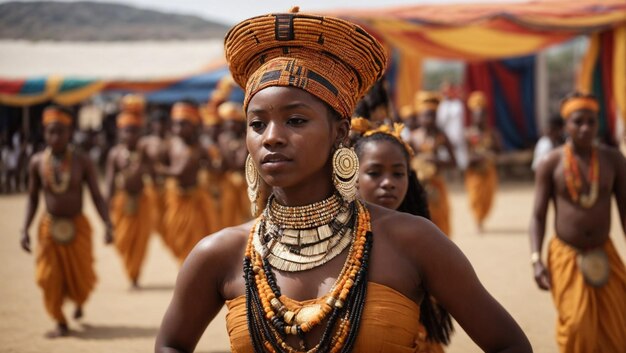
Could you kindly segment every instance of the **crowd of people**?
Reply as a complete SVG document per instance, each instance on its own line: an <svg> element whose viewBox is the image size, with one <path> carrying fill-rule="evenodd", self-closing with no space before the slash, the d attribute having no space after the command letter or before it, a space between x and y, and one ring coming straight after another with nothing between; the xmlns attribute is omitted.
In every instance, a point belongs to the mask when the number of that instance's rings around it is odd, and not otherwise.
<svg viewBox="0 0 626 353"><path fill-rule="evenodd" d="M294 13L259 16L236 25L225 38L226 54L232 76L224 77L204 105L182 99L168 110L148 110L141 95L130 94L121 99L115 121L117 143L107 148L102 193L96 163L88 152L71 143L75 118L70 110L56 105L45 108L42 118L46 148L31 155L17 138L3 154L4 184L17 191L28 182L28 203L20 243L25 251L31 252L30 228L42 193L46 209L37 229L36 280L42 291L46 310L57 324L48 337L68 336L70 329L61 309L66 298L76 303L74 318L79 318L97 279L94 271L91 227L83 212L83 188L86 184L105 227L104 243L116 246L132 288L140 288L140 275L150 235L156 232L181 266L175 290L156 342L157 352L192 352L207 325L224 305L228 307L227 325L233 351L254 352L443 351L452 334L452 317L484 351L530 352L530 345L520 327L483 287L466 258L452 240L451 213L445 170L462 170L469 203L477 230L482 233L498 187L496 157L503 145L497 129L488 123L488 97L477 90L462 103L445 84L441 92L417 92L414 103L394 111L385 95L384 78L386 56L381 45L359 26L336 18L302 14ZM559 116L550 120L548 133L537 145L533 167L536 172L536 198L530 231L532 268L539 288L551 291L558 313L557 341L562 352L620 352L626 345L626 270L609 239L611 198L616 197L622 226L626 229L626 161L619 151L596 142L599 108L594 96L578 93L564 98ZM556 236L550 241L546 266L541 258L549 203L556 205ZM236 83L246 91L243 103L228 100ZM461 113L467 109L470 119L466 127Z"/></svg>

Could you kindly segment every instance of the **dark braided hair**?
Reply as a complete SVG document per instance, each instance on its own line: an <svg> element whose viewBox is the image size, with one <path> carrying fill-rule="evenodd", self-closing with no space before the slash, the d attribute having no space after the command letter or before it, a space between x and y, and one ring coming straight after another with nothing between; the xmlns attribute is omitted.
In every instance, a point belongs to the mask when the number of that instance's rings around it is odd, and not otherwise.
<svg viewBox="0 0 626 353"><path fill-rule="evenodd" d="M402 202L397 211L419 216L430 219L430 215L428 207L426 192L424 188L417 178L415 171L410 168L410 155L406 148L398 139L391 135L383 132L379 132L371 135L362 137L356 141L354 148L357 155L361 160L363 153L363 149L366 143L384 141L389 142L400 148L405 158L408 171L408 187L407 192ZM431 341L447 344L450 342L450 336L453 331L453 327L450 314L430 296L426 287L422 287L424 295L424 299L420 302L420 321L427 331L427 339Z"/></svg>

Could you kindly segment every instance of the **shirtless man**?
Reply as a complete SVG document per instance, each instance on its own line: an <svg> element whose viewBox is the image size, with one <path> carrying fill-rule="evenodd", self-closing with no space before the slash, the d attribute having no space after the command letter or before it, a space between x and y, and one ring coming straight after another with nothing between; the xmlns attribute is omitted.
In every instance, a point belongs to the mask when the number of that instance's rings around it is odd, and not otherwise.
<svg viewBox="0 0 626 353"><path fill-rule="evenodd" d="M96 276L93 266L91 227L82 212L83 201L83 184L87 184L94 203L105 225L105 243L110 244L113 240L112 227L106 205L98 187L95 166L87 156L75 150L69 143L72 130L72 118L70 112L63 108L51 106L45 109L43 116L44 136L47 146L45 150L34 155L29 164L29 196L26 215L20 241L22 248L27 252L31 252L30 236L28 230L37 211L40 191L43 191L46 210L40 222L36 258L36 281L43 291L44 301L47 311L57 323L56 328L45 335L50 338L69 335L69 329L61 308L65 299L69 299L76 303L74 318L82 318L82 307L96 283Z"/></svg>
<svg viewBox="0 0 626 353"><path fill-rule="evenodd" d="M416 97L416 109L420 126L412 132L409 141L416 153L411 166L416 170L418 177L423 183L427 193L428 202L432 220L444 234L451 236L450 206L448 198L447 188L441 170L448 168L456 168L456 161L452 145L443 131L436 126L436 116L439 100L438 95L428 92L419 92ZM449 157L445 160L440 157L440 151L445 151Z"/></svg>
<svg viewBox="0 0 626 353"><path fill-rule="evenodd" d="M193 102L182 101L174 104L171 115L173 123L173 132L175 136L171 141L167 152L168 166L157 165L157 172L167 178L165 189L165 200L166 207L163 217L165 237L165 241L178 259L182 263L190 251L203 236L210 234L211 222L209 215L213 213L210 197L206 191L198 187L198 172L203 165L208 163L207 153L201 147L199 142L200 118L197 106Z"/></svg>
<svg viewBox="0 0 626 353"><path fill-rule="evenodd" d="M218 139L218 142L223 160L223 166L226 171L229 184L225 189L223 199L225 209L223 213L222 224L223 227L233 226L246 222L251 218L250 209L250 202L248 200L244 175L244 169L247 153L247 149L245 143L246 123L243 109L240 104L232 102L225 102L220 105L218 113L223 122L222 125L223 130Z"/></svg>
<svg viewBox="0 0 626 353"><path fill-rule="evenodd" d="M561 103L561 115L566 121L565 129L569 137L565 145L554 150L540 161L536 174L536 188L534 209L530 227L531 259L535 279L540 289L551 291L559 317L557 325L557 342L562 352L622 352L626 344L626 270L609 238L611 221L611 197L616 197L622 228L626 230L626 160L617 150L594 142L598 129L598 101L592 96L574 92ZM546 265L540 258L544 239L547 208L552 201L555 208L555 236L550 240Z"/></svg>
<svg viewBox="0 0 626 353"><path fill-rule="evenodd" d="M145 152L138 143L143 123L141 116L129 113L121 113L117 119L118 137L121 142L111 150L107 160L106 177L106 183L108 190L108 196L107 201L115 229L116 237L115 245L123 260L128 277L134 289L138 288L138 280L153 224L155 220L154 209L155 196L152 186L144 184L144 176L148 176L151 171L151 164Z"/></svg>

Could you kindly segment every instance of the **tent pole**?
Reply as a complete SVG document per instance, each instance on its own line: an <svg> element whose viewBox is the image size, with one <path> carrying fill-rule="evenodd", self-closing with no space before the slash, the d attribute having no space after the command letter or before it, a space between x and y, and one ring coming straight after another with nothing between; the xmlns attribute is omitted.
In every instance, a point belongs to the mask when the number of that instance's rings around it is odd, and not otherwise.
<svg viewBox="0 0 626 353"><path fill-rule="evenodd" d="M541 51L536 54L535 77L535 92L536 106L535 117L538 130L538 136L541 136L547 126L547 122L549 119L549 84L546 55L545 51Z"/></svg>
<svg viewBox="0 0 626 353"><path fill-rule="evenodd" d="M24 135L24 141L28 141L30 137L30 115L29 106L23 106L22 109L22 127Z"/></svg>

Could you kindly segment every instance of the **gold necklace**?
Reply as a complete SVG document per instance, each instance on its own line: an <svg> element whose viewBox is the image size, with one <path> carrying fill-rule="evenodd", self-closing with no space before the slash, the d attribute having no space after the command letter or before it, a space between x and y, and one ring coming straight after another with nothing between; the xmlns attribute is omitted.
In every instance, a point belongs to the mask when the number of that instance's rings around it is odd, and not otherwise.
<svg viewBox="0 0 626 353"><path fill-rule="evenodd" d="M275 268L283 271L294 272L307 270L324 264L338 255L350 245L352 236L352 231L356 217L354 204L344 205L335 194L333 197L311 205L295 207L289 207L289 212L284 212L290 217L280 218L282 222L271 216L274 201L272 197L256 227L253 237L253 243L255 250ZM297 222L295 218L312 219L321 219L327 222L322 224L318 221L308 228L296 228L292 225L302 225L304 222ZM336 208L335 201L339 208L335 213L329 210ZM301 210L300 215L295 209ZM291 228L284 223L291 224ZM285 208L288 206L279 206Z"/></svg>
<svg viewBox="0 0 626 353"><path fill-rule="evenodd" d="M69 145L66 149L64 158L62 160L58 160L53 156L52 149L49 147L45 148L43 161L44 165L44 178L51 191L54 193L59 194L65 193L69 187L69 185L71 178L72 160L73 148ZM58 183L57 180L57 171L58 173Z"/></svg>

